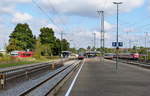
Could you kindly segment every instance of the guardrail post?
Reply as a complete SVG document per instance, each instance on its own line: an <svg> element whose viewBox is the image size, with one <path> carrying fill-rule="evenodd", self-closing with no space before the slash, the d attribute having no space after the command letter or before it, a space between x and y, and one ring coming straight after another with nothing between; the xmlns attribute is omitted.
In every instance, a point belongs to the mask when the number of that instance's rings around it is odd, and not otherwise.
<svg viewBox="0 0 150 96"><path fill-rule="evenodd" d="M5 87L5 74L1 73L0 74L0 85L2 89Z"/></svg>

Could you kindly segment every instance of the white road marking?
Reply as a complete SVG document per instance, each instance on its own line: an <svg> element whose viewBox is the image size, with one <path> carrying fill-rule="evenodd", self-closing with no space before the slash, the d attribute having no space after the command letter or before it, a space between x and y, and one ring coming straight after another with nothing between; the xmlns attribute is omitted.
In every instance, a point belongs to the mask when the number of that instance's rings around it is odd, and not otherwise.
<svg viewBox="0 0 150 96"><path fill-rule="evenodd" d="M78 76L85 62L84 60L83 62L75 77L70 86L68 90L65 95L65 96L69 96L70 93L73 87Z"/></svg>

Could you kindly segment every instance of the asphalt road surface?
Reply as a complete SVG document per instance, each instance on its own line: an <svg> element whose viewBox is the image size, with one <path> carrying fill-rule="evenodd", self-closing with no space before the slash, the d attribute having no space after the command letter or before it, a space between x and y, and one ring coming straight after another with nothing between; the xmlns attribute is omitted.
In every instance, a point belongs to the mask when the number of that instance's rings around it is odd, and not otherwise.
<svg viewBox="0 0 150 96"><path fill-rule="evenodd" d="M57 95L58 96L67 96L66 94L67 93L69 93L69 96L150 96L150 69L146 69L136 66L123 63L119 63L118 71L115 70L115 62L113 61L108 60L104 60L104 62L100 62L99 58L90 59L86 59L84 64L81 70L78 75L76 80L75 80L74 79L75 75L70 82L63 87L62 88ZM72 83L72 82L73 80L76 82L73 84ZM70 88L70 86L72 85L70 84L74 85ZM70 89L70 92L69 91L69 87Z"/></svg>

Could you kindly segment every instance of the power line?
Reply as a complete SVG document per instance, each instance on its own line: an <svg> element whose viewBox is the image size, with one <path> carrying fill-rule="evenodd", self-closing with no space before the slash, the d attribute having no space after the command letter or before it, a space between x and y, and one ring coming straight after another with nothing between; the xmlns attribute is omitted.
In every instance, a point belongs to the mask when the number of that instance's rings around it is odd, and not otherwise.
<svg viewBox="0 0 150 96"><path fill-rule="evenodd" d="M42 13L44 13L53 24L56 25L59 30L62 31L61 29L53 20L46 12L46 11L39 6L34 0L32 0L33 4L35 4L37 8L39 8Z"/></svg>
<svg viewBox="0 0 150 96"><path fill-rule="evenodd" d="M59 13L54 6L50 1L51 0L48 0L49 5L50 4L53 11L53 12L58 14ZM60 18L60 21L63 25L63 21L61 17L58 18ZM65 29L64 26L62 26L63 30Z"/></svg>

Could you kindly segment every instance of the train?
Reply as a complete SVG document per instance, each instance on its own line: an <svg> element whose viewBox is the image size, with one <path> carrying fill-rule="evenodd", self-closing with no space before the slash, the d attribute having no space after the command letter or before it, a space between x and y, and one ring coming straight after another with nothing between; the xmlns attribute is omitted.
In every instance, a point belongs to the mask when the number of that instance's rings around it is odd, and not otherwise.
<svg viewBox="0 0 150 96"><path fill-rule="evenodd" d="M33 56L33 52L31 51L13 51L10 53L11 57L17 58L16 57L22 58L31 57Z"/></svg>
<svg viewBox="0 0 150 96"><path fill-rule="evenodd" d="M115 56L115 54L111 53L106 53L104 56L105 59L113 59Z"/></svg>
<svg viewBox="0 0 150 96"><path fill-rule="evenodd" d="M83 53L79 53L78 55L78 59L81 60L85 58L85 54Z"/></svg>
<svg viewBox="0 0 150 96"><path fill-rule="evenodd" d="M140 54L138 53L119 53L118 56L119 59L125 59L134 60L138 60L140 58ZM112 59L116 58L116 54L112 53L106 53L104 56L105 59Z"/></svg>
<svg viewBox="0 0 150 96"><path fill-rule="evenodd" d="M118 57L118 58L123 59L138 60L140 57L141 56L137 53L120 53Z"/></svg>

